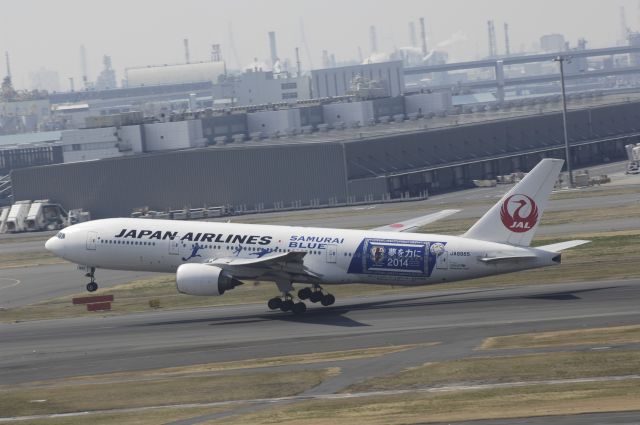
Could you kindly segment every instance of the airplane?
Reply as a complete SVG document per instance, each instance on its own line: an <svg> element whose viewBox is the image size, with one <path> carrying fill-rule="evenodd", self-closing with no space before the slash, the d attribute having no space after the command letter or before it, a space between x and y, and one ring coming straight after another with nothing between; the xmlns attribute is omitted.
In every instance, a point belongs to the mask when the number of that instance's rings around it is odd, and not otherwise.
<svg viewBox="0 0 640 425"><path fill-rule="evenodd" d="M281 295L268 299L268 309L300 314L307 310L305 300L327 306L335 303L335 297L320 286L359 283L414 286L445 283L555 265L561 263L561 251L589 242L584 240L567 241L534 248L530 245L564 161L559 159L542 159L535 168L510 190L463 235L457 236L417 233L412 231L459 211L447 210L369 230L360 230L210 222L195 222L131 218L112 218L85 222L65 228L46 242L46 249L64 259L82 266L90 280L85 289L92 292L99 288L95 280L95 269L107 269L175 273L178 293L200 296L219 296L249 280L275 282ZM293 283L305 285L295 293Z"/></svg>

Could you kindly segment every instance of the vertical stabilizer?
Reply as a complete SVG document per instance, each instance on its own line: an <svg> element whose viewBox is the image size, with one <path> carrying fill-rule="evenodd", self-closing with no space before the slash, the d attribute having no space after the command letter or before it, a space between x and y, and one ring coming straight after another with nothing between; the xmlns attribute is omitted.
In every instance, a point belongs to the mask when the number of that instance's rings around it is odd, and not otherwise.
<svg viewBox="0 0 640 425"><path fill-rule="evenodd" d="M526 175L524 179L517 184L462 236L468 238L522 246L529 246L539 223L551 192L564 163L562 159L543 159L537 166Z"/></svg>

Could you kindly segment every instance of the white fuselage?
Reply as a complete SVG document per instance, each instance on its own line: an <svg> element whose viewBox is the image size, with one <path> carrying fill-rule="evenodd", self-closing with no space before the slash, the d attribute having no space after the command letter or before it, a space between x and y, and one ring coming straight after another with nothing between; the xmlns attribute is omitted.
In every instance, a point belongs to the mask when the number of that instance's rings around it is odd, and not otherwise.
<svg viewBox="0 0 640 425"><path fill-rule="evenodd" d="M122 218L91 221L68 227L47 242L47 248L66 260L85 266L108 269L160 272L175 272L180 265L187 263L204 263L222 258L255 259L286 252L304 252L303 265L309 276L300 282L331 284L363 283L405 285L421 285L455 281L557 264L557 254L535 249L452 236L425 234L283 226ZM273 276L248 268L234 276L239 279L272 280ZM513 258L508 261L486 261L487 258Z"/></svg>

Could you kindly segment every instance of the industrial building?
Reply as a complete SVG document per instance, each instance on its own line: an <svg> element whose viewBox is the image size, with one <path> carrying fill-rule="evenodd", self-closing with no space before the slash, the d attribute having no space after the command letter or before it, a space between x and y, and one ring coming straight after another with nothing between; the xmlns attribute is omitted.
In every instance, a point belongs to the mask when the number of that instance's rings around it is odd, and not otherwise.
<svg viewBox="0 0 640 425"><path fill-rule="evenodd" d="M14 199L39 199L47 197L68 209L85 208L96 218L129 215L136 207L160 211L173 209L224 205L235 211L312 207L422 197L427 193L435 193L470 186L473 179L490 179L519 170L527 170L545 156L562 157L564 149L561 116L558 112L534 113L525 116L429 129L416 127L411 131L385 131L375 128L369 131L349 130L341 138L329 133L317 135L300 135L292 139L272 139L242 144L218 145L213 147L13 170L12 177ZM577 166L626 157L625 145L640 138L640 102L629 102L611 105L588 107L570 112L569 116L573 163Z"/></svg>
<svg viewBox="0 0 640 425"><path fill-rule="evenodd" d="M405 86L404 77L404 67L402 61L390 61L386 62L320 69L311 71L313 98L323 98L348 95L352 88L352 84L357 77L363 77L371 81L377 81L381 83L385 89L385 95L393 97L403 95Z"/></svg>
<svg viewBox="0 0 640 425"><path fill-rule="evenodd" d="M207 82L216 83L220 77L226 75L226 66L221 60L216 62L211 62L189 63L170 65L127 68L125 71L125 79L127 88L150 86L160 86L186 84L197 82Z"/></svg>

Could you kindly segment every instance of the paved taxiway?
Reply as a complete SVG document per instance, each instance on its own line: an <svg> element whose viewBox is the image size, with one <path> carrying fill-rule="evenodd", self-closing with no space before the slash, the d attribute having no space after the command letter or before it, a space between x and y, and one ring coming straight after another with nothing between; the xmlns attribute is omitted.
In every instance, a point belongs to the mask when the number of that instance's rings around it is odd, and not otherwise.
<svg viewBox="0 0 640 425"><path fill-rule="evenodd" d="M558 284L510 288L449 291L399 294L395 296L342 299L330 308L313 307L302 317L280 312L270 312L261 304L101 317L0 324L0 381L5 384L101 372L133 370L314 352L340 350L394 344L440 342L438 346L422 348L379 358L354 361L340 376L329 380L313 391L332 392L371 375L420 364L469 356L485 337L526 332L639 323L640 280L623 281Z"/></svg>

